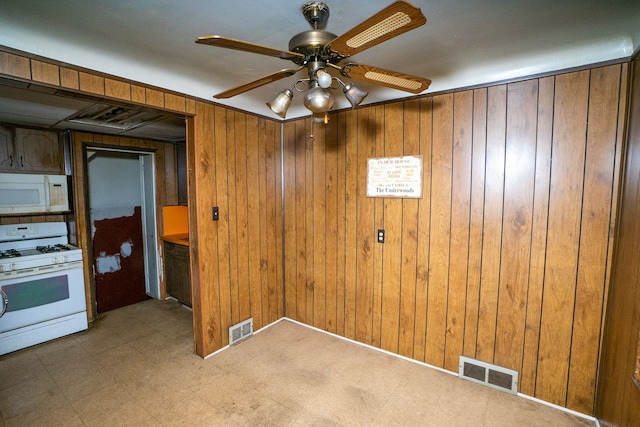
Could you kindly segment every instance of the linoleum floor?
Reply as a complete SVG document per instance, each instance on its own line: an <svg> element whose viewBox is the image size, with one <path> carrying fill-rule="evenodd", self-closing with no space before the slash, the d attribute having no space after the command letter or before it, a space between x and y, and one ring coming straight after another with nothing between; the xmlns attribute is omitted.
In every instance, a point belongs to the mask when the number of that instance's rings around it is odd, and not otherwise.
<svg viewBox="0 0 640 427"><path fill-rule="evenodd" d="M174 301L150 300L106 313L86 331L0 357L0 426L365 426L592 426L593 422L539 403L459 379L454 376L284 320L262 330L244 341L205 360L193 354L191 312Z"/></svg>

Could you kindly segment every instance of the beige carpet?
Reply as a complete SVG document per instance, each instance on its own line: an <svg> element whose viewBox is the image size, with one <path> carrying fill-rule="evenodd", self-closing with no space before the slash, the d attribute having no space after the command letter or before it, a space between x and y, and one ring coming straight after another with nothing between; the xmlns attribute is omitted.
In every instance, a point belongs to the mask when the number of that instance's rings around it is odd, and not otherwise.
<svg viewBox="0 0 640 427"><path fill-rule="evenodd" d="M332 426L593 426L593 422L541 404L459 379L452 375L346 341L286 320L281 321L255 334L248 339L205 360L192 353L191 313L173 301L150 300L107 313L87 331L0 357L0 426L29 425L58 426L258 426Z"/></svg>

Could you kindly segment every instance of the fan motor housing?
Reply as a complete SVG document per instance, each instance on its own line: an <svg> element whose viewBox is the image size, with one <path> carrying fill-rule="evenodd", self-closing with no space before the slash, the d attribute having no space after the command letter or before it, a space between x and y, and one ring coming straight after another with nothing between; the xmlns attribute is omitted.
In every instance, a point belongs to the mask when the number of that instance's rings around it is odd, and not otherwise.
<svg viewBox="0 0 640 427"><path fill-rule="evenodd" d="M325 51L324 47L338 36L325 30L309 30L295 35L289 42L289 51L290 51L313 57L318 56L323 59L327 59L331 56L329 50ZM305 60L300 62L306 62L307 58Z"/></svg>

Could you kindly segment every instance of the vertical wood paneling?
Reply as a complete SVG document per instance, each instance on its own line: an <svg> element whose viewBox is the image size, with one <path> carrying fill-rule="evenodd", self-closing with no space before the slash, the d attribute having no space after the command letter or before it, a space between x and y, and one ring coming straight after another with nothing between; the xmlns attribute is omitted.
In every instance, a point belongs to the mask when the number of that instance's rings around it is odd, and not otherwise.
<svg viewBox="0 0 640 427"><path fill-rule="evenodd" d="M539 80L537 117L536 164L535 174L531 245L531 253L524 339L524 347L522 367L520 371L520 388L522 393L532 396L535 392L542 299L544 283L544 274L546 255L549 190L551 167L552 128L553 120L553 104L555 85L555 77L548 77Z"/></svg>
<svg viewBox="0 0 640 427"><path fill-rule="evenodd" d="M261 227L265 232L261 233L260 248L261 252L260 257L261 287L267 299L263 304L269 306L263 315L264 324L274 322L282 316L282 287L277 285L282 282L280 279L282 263L278 263L278 254L282 247L282 221L279 215L278 200L282 206L282 196L278 197L280 193L279 178L282 168L278 159L280 151L275 152L278 145L276 139L280 140L280 133L276 133L276 127L281 126L270 120L256 119L260 126L252 126L256 117L250 116L248 122L248 140L254 137L254 130L260 134L256 138L264 134L264 163L260 185Z"/></svg>
<svg viewBox="0 0 640 427"><path fill-rule="evenodd" d="M315 124L314 129L314 139L310 141L312 143L313 181L313 229L314 233L313 238L313 320L313 325L321 329L325 329L326 323L326 239L326 196L325 179L326 173L325 130L325 126ZM317 136L318 140L314 140Z"/></svg>
<svg viewBox="0 0 640 427"><path fill-rule="evenodd" d="M306 226L305 209L306 189L305 185L306 179L306 161L305 150L307 137L305 133L305 123L302 121L297 121L293 123L294 129L296 162L295 175L295 203L296 233L290 237L296 238L296 280L297 290L296 294L297 302L296 306L297 320L303 322L307 322L306 309L306 296L307 292L306 269L307 256L306 243Z"/></svg>
<svg viewBox="0 0 640 427"><path fill-rule="evenodd" d="M247 116L237 113L234 121L235 131L234 129L235 139L233 146L235 165L230 169L235 171L235 181L236 249L236 253L231 252L232 258L235 254L236 259L235 263L237 270L237 284L238 321L243 321L251 317L251 306L245 302L251 301L249 273L249 265L248 252L249 244L247 232L249 220L247 209L248 205L247 194L247 148L248 144L247 137Z"/></svg>
<svg viewBox="0 0 640 427"><path fill-rule="evenodd" d="M584 160L586 140L585 135L588 101L589 71L557 76L552 151L553 155L550 188L547 255L545 269L545 282L542 311L536 392L536 397L560 405L565 405L574 309L577 270L579 251L581 211L583 192Z"/></svg>
<svg viewBox="0 0 640 427"><path fill-rule="evenodd" d="M625 164L620 191L621 201L616 243L605 324L604 340L597 387L596 414L603 425L640 426L640 394L637 383L630 379L635 369L640 329L640 317L637 312L640 305L640 254L637 249L640 236L640 58L636 57L632 64L632 80L628 83L625 77L626 64L624 64L621 82L620 110L624 113L626 105L626 85L630 84L628 135L625 135L625 122L619 119L617 139L627 138L627 145Z"/></svg>
<svg viewBox="0 0 640 427"><path fill-rule="evenodd" d="M314 312L314 293L315 287L314 266L316 254L314 252L317 229L314 219L315 214L314 210L314 175L316 168L313 157L315 140L312 136L311 121L304 121L306 169L305 182L305 195L303 213L303 217L305 220L305 241L306 261L304 274L305 280L305 316L310 325L315 325ZM323 253L317 255L318 257L323 256Z"/></svg>
<svg viewBox="0 0 640 427"><path fill-rule="evenodd" d="M487 89L478 89L473 91L472 143L471 186L471 195L469 233L469 250L465 323L463 355L470 357L476 357L477 336L478 332L479 298L481 279L482 255L484 198L485 194L484 185L485 177L486 139L487 109Z"/></svg>
<svg viewBox="0 0 640 427"><path fill-rule="evenodd" d="M420 361L425 361L427 314L427 296L429 273L430 218L431 208L431 172L432 118L432 98L423 98L420 102L420 115L419 119L420 139L419 153L422 155L423 165L422 196L418 204L418 218L416 286L415 325L414 335L413 358Z"/></svg>
<svg viewBox="0 0 640 427"><path fill-rule="evenodd" d="M336 333L340 335L345 335L345 300L346 272L345 268L346 260L346 246L345 242L346 232L346 138L346 115L344 112L338 114L335 118L335 123L337 124L336 149L337 158L336 162L337 170L337 200L336 217L337 221L336 236Z"/></svg>
<svg viewBox="0 0 640 427"><path fill-rule="evenodd" d="M258 236L265 236L265 238L256 239L254 243L258 245L257 250L259 257L259 275L256 284L260 298L260 325L267 325L269 322L269 299L267 282L268 278L269 262L267 254L268 250L267 248L268 244L267 240L268 236L267 213L268 211L266 189L266 153L269 142L269 134L264 119L258 119L258 145L256 170L257 174L257 190L258 212L257 221L259 233Z"/></svg>
<svg viewBox="0 0 640 427"><path fill-rule="evenodd" d="M425 362L440 367L444 367L445 352L447 296L448 292L451 228L452 159L453 151L453 95L435 96L433 104L433 133L431 167L432 174L431 183L430 247L427 321Z"/></svg>
<svg viewBox="0 0 640 427"><path fill-rule="evenodd" d="M403 221L402 212L403 200L394 198L384 198L384 216L385 241L383 249L382 270L383 275L382 286L381 333L381 348L393 352L398 352L400 290L401 286L402 226ZM384 130L385 144L385 156L390 157L403 156L402 142L403 134L403 109L401 103L385 105L385 121L386 125Z"/></svg>
<svg viewBox="0 0 640 427"><path fill-rule="evenodd" d="M520 368L522 361L529 269L536 153L535 149L537 113L538 85L537 79L520 83L510 84L507 90L507 116L503 220L502 241L502 256L500 274L495 351L494 363L515 370Z"/></svg>
<svg viewBox="0 0 640 427"><path fill-rule="evenodd" d="M339 148L337 136L337 117L335 117L326 128L325 149L325 153L326 159L325 164L326 176L325 185L327 214L325 220L326 249L325 254L326 271L325 280L326 308L326 316L325 329L332 333L337 333L337 325L338 321L337 314L337 294L338 224L340 215L338 201L338 162Z"/></svg>
<svg viewBox="0 0 640 427"><path fill-rule="evenodd" d="M283 163L288 166L284 170L284 180L286 184L283 189L284 221L284 262L286 266L284 273L285 299L285 315L289 318L300 321L297 310L299 306L297 293L298 293L297 269L299 258L297 251L296 241L298 221L297 208L297 192L298 186L296 177L298 172L298 165L296 153L297 140L295 136L295 124L285 124L283 132Z"/></svg>
<svg viewBox="0 0 640 427"><path fill-rule="evenodd" d="M372 345L379 347L381 346L382 327L382 314L383 264L384 244L376 244L374 247L373 256L374 276L373 280L372 327ZM380 105L374 108L374 114L372 119L375 124L375 157L385 157L385 106ZM376 198L374 203L375 219L375 231L385 228L384 198Z"/></svg>
<svg viewBox="0 0 640 427"><path fill-rule="evenodd" d="M190 239L193 251L197 251L197 262L192 267L201 286L194 290L194 309L196 350L199 355L206 356L228 343L228 328L237 321L253 317L256 330L274 320L278 312L283 312L283 301L277 299L283 285L278 280L276 263L281 262L281 241L273 236L283 235L282 221L275 221L277 197L281 197L277 189L281 184L280 151L276 154L276 123L261 123L257 117L219 107L197 103L197 115L194 121L194 141L189 142L195 167L188 187L205 196L196 199L196 214L190 217L190 232L198 236ZM218 221L211 220L212 206L219 206L220 214Z"/></svg>
<svg viewBox="0 0 640 427"><path fill-rule="evenodd" d="M357 123L358 111L348 111L346 115L345 136L345 148L346 152L345 165L346 174L345 179L345 207L346 211L345 232L345 246L346 250L345 259L345 337L355 340L356 330L356 317L357 259L357 214L358 164L358 128Z"/></svg>
<svg viewBox="0 0 640 427"><path fill-rule="evenodd" d="M325 328L330 324L328 312L338 309L338 334L456 372L460 353L520 371L520 392L588 413L593 402L593 382L596 375L602 313L614 214L617 138L620 66L599 69L345 111L332 116L334 123L315 133L314 143L324 146L309 148L307 119L285 124L284 144L291 161L285 161L285 208L295 209L295 215L285 213L285 246L298 248L291 268L303 270L295 292L287 289L287 306L307 316L306 323L315 324L318 307L326 309ZM368 158L423 155L423 199L366 198ZM328 291L336 252L337 293ZM373 240L378 227L386 230L386 242L380 245ZM337 232L336 247L329 247L329 229ZM331 149L334 139L341 145L334 159ZM336 227L330 228L332 214L339 217ZM332 189L334 174L338 177L337 192ZM317 238L321 229L326 235L323 242ZM321 278L325 291L316 291ZM307 289L309 276L316 281Z"/></svg>
<svg viewBox="0 0 640 427"><path fill-rule="evenodd" d="M250 308L251 316L254 320L254 328L257 329L263 326L263 310L268 309L262 305L261 273L261 261L260 196L259 167L260 148L264 145L260 143L259 122L257 117L247 115L247 215L249 219L247 228L248 250Z"/></svg>
<svg viewBox="0 0 640 427"><path fill-rule="evenodd" d="M236 184L237 178L236 167L236 143L239 138L236 134L236 122L242 122L242 114L235 112L230 112L227 123L227 138L229 142L226 146L226 165L225 167L227 179L228 229L229 279L230 325L238 323L241 319L239 313L239 290L238 267L238 238L237 234L238 226L238 217L237 194Z"/></svg>
<svg viewBox="0 0 640 427"><path fill-rule="evenodd" d="M402 231L401 264L401 276L399 318L399 342L398 353L411 358L413 354L414 328L415 324L417 252L418 218L418 199L404 199L402 205ZM418 100L404 102L403 129L403 154L414 155L420 152L420 133L419 124L420 104Z"/></svg>
<svg viewBox="0 0 640 427"><path fill-rule="evenodd" d="M375 198L366 198L367 160L376 157L374 109L367 109L358 112L357 130L358 134L358 159L357 214L358 220L356 228L357 252L356 301L356 328L355 339L366 344L371 344L373 335L373 295L374 271L373 262L375 239Z"/></svg>
<svg viewBox="0 0 640 427"><path fill-rule="evenodd" d="M481 276L476 357L482 360L493 362L496 333L497 304L498 300L501 251L502 224L503 218L506 122L506 85L489 88L487 94L487 129L485 175L485 195Z"/></svg>
<svg viewBox="0 0 640 427"><path fill-rule="evenodd" d="M591 71L589 101L586 158L585 159L584 194L582 205L582 218L574 322L573 328L567 406L585 413L592 413L595 391L597 362L599 349L595 344L599 342L605 279L609 245L608 246L609 226L613 200L612 196L614 173L615 147L605 142L615 140L617 109L610 108L617 103L620 84L620 65Z"/></svg>
<svg viewBox="0 0 640 427"><path fill-rule="evenodd" d="M472 154L473 92L467 91L454 94L453 127L453 138L451 200L451 233L449 275L449 286L447 300L447 319L444 368L455 372L459 364L459 356L463 353L465 308L467 291L469 245L470 198Z"/></svg>
<svg viewBox="0 0 640 427"><path fill-rule="evenodd" d="M272 243L271 251L275 264L275 273L274 282L269 284L270 289L275 287L275 299L274 304L276 316L274 320L282 318L285 314L284 297L285 292L284 281L284 261L283 246L284 242L283 211L283 165L282 124L271 122L274 130L274 145L273 160L270 166L272 169L268 174L273 177L273 185L269 186L270 192L273 196L270 196L271 201L274 205L275 216L272 223L275 235L275 239Z"/></svg>
<svg viewBox="0 0 640 427"><path fill-rule="evenodd" d="M215 184L216 204L219 208L219 219L217 224L217 254L230 254L230 245L229 240L232 217L229 201L228 172L228 160L227 145L233 138L233 129L227 124L233 120L234 112L217 106L215 112L214 136L215 150ZM219 293L220 321L222 345L228 344L228 336L223 333L231 324L231 291L234 281L230 276L230 264L229 257L218 260L218 283L228 283L230 286L220 286Z"/></svg>
<svg viewBox="0 0 640 427"><path fill-rule="evenodd" d="M178 159L177 146L166 144L163 153L163 158L165 174L165 199L167 205L177 205L178 203Z"/></svg>

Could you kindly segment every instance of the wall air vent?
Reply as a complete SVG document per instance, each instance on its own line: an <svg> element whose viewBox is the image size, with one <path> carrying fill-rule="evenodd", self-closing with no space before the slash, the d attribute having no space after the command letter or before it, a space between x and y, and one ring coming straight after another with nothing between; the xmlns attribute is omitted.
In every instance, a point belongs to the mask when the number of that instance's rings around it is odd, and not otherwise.
<svg viewBox="0 0 640 427"><path fill-rule="evenodd" d="M252 335L253 331L253 319L251 318L230 327L229 330L229 345L233 345L239 342Z"/></svg>
<svg viewBox="0 0 640 427"><path fill-rule="evenodd" d="M149 124L162 119L163 116L152 111L148 111L144 109L121 106L116 106L101 104L94 104L65 119L67 122L76 124L105 127L110 129L129 130L141 126Z"/></svg>
<svg viewBox="0 0 640 427"><path fill-rule="evenodd" d="M460 356L459 365L459 377L477 383L513 394L517 394L517 390L518 372L506 368L469 358L464 356Z"/></svg>

